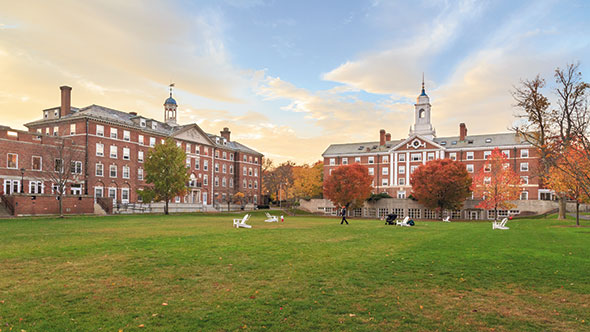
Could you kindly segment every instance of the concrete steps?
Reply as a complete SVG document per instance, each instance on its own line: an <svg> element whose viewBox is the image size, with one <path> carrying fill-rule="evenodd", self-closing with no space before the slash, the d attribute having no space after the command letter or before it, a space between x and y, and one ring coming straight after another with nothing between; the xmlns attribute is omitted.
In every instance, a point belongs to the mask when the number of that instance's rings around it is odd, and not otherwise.
<svg viewBox="0 0 590 332"><path fill-rule="evenodd" d="M5 204L0 203L0 218L12 217L12 216L4 205Z"/></svg>
<svg viewBox="0 0 590 332"><path fill-rule="evenodd" d="M94 203L94 214L97 215L107 215L106 211L104 211L104 210L98 203Z"/></svg>

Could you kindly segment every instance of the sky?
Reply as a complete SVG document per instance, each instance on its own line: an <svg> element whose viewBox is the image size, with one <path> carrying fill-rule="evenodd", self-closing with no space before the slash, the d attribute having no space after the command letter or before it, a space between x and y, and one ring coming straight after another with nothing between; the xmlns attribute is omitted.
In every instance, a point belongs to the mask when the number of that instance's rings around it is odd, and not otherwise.
<svg viewBox="0 0 590 332"><path fill-rule="evenodd" d="M390 132L393 140L406 138L413 121L414 104L421 88L422 73L432 106L432 122L439 137L458 135L459 122L467 123L468 134L507 132L516 119L511 91L521 80L534 78L538 74L546 79L550 88L555 68L578 62L587 82L590 74L590 1L579 0L561 1L454 1L450 0L396 1L328 1L230 0L190 1L88 0L16 1L0 0L0 124L22 129L24 123L40 119L44 109L60 105L60 85L72 86L72 105L78 108L94 104L163 120L163 102L168 96L168 84L175 82L174 97L179 105L178 120L179 124L198 123L206 132L218 134L223 127L229 127L235 140L255 149L276 162L308 163L320 160L322 152L331 144L378 141L380 128Z"/></svg>

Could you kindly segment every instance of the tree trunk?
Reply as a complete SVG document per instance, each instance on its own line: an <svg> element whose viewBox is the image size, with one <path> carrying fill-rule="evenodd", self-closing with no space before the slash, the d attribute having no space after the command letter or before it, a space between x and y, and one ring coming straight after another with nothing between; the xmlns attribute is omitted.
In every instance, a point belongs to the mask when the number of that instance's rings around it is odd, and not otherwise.
<svg viewBox="0 0 590 332"><path fill-rule="evenodd" d="M576 226L580 226L580 202L576 200Z"/></svg>
<svg viewBox="0 0 590 332"><path fill-rule="evenodd" d="M566 200L565 196L561 195L560 195L558 199L559 207L558 219L561 220L567 219L566 218Z"/></svg>
<svg viewBox="0 0 590 332"><path fill-rule="evenodd" d="M168 209L169 203L169 199L167 199L165 200L165 204L164 211L165 215L168 215L169 213Z"/></svg>
<svg viewBox="0 0 590 332"><path fill-rule="evenodd" d="M61 218L65 217L63 215L62 200L62 197L63 199L62 195L59 195L58 198L59 213L59 217Z"/></svg>

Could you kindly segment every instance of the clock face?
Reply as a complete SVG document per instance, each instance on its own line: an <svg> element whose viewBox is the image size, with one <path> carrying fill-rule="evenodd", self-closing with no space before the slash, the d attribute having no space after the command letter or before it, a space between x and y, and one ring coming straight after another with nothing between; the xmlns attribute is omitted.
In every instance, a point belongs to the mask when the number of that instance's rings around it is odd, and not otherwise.
<svg viewBox="0 0 590 332"><path fill-rule="evenodd" d="M420 143L418 140L414 140L413 143L414 147L419 147Z"/></svg>

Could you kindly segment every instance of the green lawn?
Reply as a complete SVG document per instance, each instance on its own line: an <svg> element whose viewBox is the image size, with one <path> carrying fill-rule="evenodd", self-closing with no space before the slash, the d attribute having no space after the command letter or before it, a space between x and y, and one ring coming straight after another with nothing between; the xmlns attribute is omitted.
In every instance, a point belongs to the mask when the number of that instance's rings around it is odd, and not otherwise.
<svg viewBox="0 0 590 332"><path fill-rule="evenodd" d="M339 225L339 219L308 216L288 217L284 224L266 224L260 214L252 217L252 229L232 229L230 215L127 216L18 219L0 220L0 331L224 331L245 330L268 331L448 331L577 331L590 329L590 228L555 227L574 222L545 219L510 221L508 231L492 230L490 222L419 222L412 228L385 226L381 221L352 219L350 225Z"/></svg>

